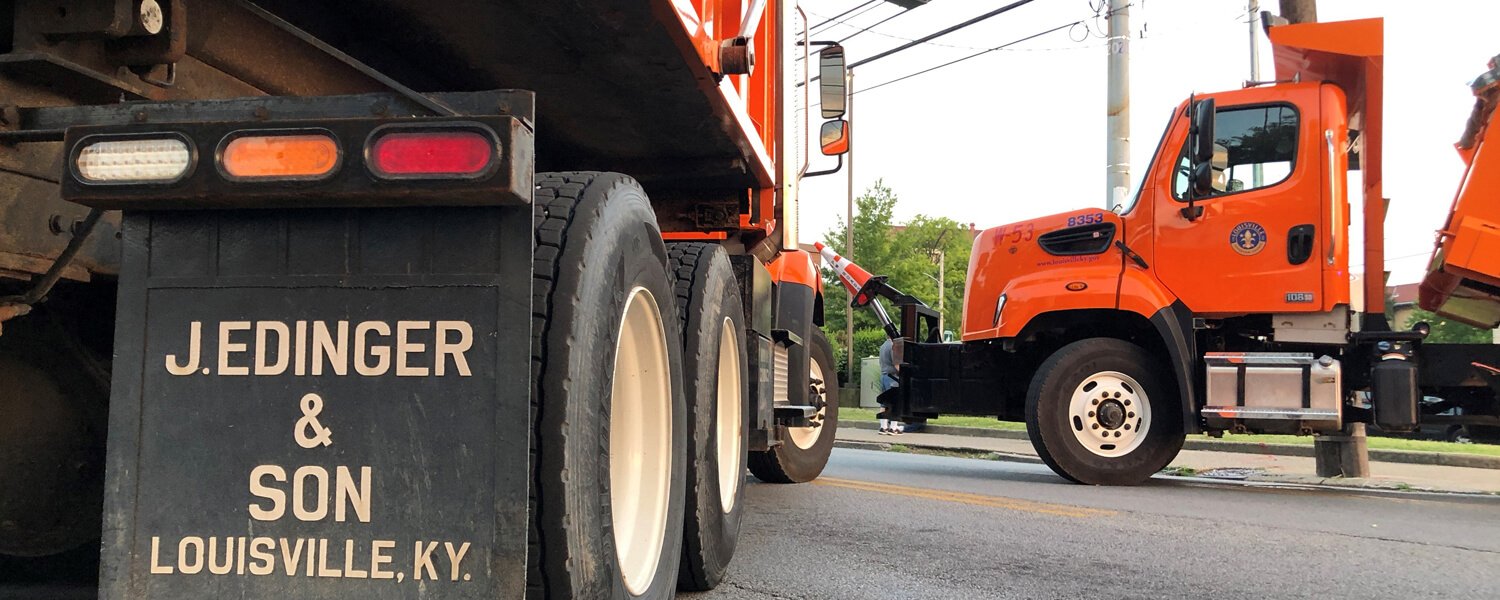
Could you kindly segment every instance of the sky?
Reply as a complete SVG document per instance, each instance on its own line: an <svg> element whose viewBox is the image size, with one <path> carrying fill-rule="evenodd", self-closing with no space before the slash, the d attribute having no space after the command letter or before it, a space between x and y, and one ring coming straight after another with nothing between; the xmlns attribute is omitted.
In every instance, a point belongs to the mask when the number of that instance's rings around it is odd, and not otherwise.
<svg viewBox="0 0 1500 600"><path fill-rule="evenodd" d="M1105 24L1087 0L1038 0L994 18L854 70L855 87L862 90L958 58L1081 19L1086 23L854 96L854 186L862 192L880 178L898 194L897 222L922 214L948 217L983 229L1106 202L1106 50L1102 36ZM1319 21L1385 17L1385 193L1391 200L1386 233L1386 256L1391 285L1419 281L1464 169L1453 147L1474 104L1468 84L1500 50L1492 25L1500 21L1500 3L1493 0L1318 0ZM1172 110L1192 93L1238 89L1250 75L1250 52L1245 0L1136 0L1131 9L1131 154L1133 187L1145 170ZM903 10L885 3L813 33L814 40L844 40L850 63L997 8L1010 0L935 0L859 34L857 32ZM846 210L847 173L842 172L802 182L800 236L810 244L838 225ZM861 4L866 0L801 0L813 25ZM1273 77L1274 61L1263 34L1259 36L1263 80ZM813 169L832 167L833 159L814 155ZM1262 10L1277 11L1278 0L1262 0ZM1358 252L1350 266L1359 269Z"/></svg>

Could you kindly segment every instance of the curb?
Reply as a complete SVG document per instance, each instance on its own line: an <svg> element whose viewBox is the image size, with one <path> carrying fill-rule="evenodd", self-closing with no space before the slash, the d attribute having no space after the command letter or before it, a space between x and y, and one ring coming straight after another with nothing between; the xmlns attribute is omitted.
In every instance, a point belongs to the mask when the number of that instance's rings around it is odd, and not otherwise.
<svg viewBox="0 0 1500 600"><path fill-rule="evenodd" d="M1244 479L1219 478L1196 475L1175 475L1160 472L1152 478L1201 485L1234 486L1271 489L1316 490L1405 499L1416 497L1442 498L1448 500L1458 499L1489 504L1495 502L1498 493L1470 490L1459 490L1418 487L1401 487L1405 484L1361 479L1325 478L1321 477L1257 474ZM971 455L979 459L1040 465L1044 464L1037 456L962 447L953 447L918 444L836 440L834 446L838 448L873 451L892 452L893 444L910 448Z"/></svg>
<svg viewBox="0 0 1500 600"><path fill-rule="evenodd" d="M850 440L835 440L834 447L847 449L881 451L892 452L892 446L898 445L911 448L952 453L973 455L974 457L994 460L1032 464L1045 464L1039 457L1028 454L1022 454L964 447L954 447L895 442L873 442Z"/></svg>
<svg viewBox="0 0 1500 600"><path fill-rule="evenodd" d="M1237 486L1250 488L1319 491L1330 491L1380 497L1405 499L1420 498L1470 502L1493 505L1498 498L1496 493L1472 490L1460 490L1405 486L1404 484L1360 479L1326 478L1307 476L1269 475L1265 474L1253 476L1242 480L1195 476L1172 475L1159 473L1152 478L1201 485Z"/></svg>
<svg viewBox="0 0 1500 600"><path fill-rule="evenodd" d="M1500 470L1500 457L1494 456L1377 449L1368 450L1370 461L1379 462L1489 469ZM1188 439L1182 449L1187 450L1304 457L1314 457L1314 446L1226 441L1214 439ZM965 427L927 425L921 433L987 438L1027 440L1029 435L1023 431L999 430ZM859 421L842 421L838 426L859 429L878 430L878 423ZM904 444L912 446L923 446L919 444Z"/></svg>

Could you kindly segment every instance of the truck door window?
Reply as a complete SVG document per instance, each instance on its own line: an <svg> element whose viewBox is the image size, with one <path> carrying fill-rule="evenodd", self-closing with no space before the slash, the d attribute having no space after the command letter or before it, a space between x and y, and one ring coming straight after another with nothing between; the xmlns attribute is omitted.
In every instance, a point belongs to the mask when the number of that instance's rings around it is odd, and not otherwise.
<svg viewBox="0 0 1500 600"><path fill-rule="evenodd" d="M1214 156L1212 160L1214 196L1224 195L1272 186L1284 181L1291 173L1295 165L1298 122L1296 109L1286 104L1245 108L1230 108L1217 111L1215 117ZM1176 199L1185 201L1188 179L1189 163L1184 145L1174 180L1173 193Z"/></svg>

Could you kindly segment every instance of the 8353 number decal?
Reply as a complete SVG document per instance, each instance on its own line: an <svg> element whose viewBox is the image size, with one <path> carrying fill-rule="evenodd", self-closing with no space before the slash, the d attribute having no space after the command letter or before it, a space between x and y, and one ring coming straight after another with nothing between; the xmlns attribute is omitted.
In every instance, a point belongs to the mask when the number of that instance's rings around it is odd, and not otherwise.
<svg viewBox="0 0 1500 600"><path fill-rule="evenodd" d="M1102 212L1098 213L1088 214L1070 217L1067 222L1068 227L1076 226L1096 224L1104 222L1104 217Z"/></svg>

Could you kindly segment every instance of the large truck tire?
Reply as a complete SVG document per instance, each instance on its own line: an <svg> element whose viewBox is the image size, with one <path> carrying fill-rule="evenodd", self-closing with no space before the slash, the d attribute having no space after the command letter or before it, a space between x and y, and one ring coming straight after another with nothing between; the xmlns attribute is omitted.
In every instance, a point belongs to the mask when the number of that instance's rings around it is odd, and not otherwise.
<svg viewBox="0 0 1500 600"><path fill-rule="evenodd" d="M745 348L745 316L738 284L726 252L716 243L684 242L667 245L675 286L679 320L683 333L683 373L687 403L689 452L682 563L679 575L679 590L702 591L713 589L722 581L735 550L743 517L743 482L746 471L748 432L748 366Z"/></svg>
<svg viewBox="0 0 1500 600"><path fill-rule="evenodd" d="M778 425L778 434L783 443L767 451L751 452L749 459L750 471L760 480L773 483L801 483L813 480L820 475L827 463L832 451L837 424L839 391L836 365L831 345L821 330L815 327L809 340L811 360L808 383L813 389L809 396L818 406L817 427L790 428Z"/></svg>
<svg viewBox="0 0 1500 600"><path fill-rule="evenodd" d="M687 449L680 335L665 249L647 196L633 179L619 174L574 172L536 174L533 289L532 484L529 508L528 598L663 599L674 596L680 562Z"/></svg>
<svg viewBox="0 0 1500 600"><path fill-rule="evenodd" d="M1045 360L1031 379L1026 406L1026 420L1029 436L1040 457L1054 472L1072 481L1092 485L1135 485L1143 482L1174 460L1184 443L1181 409L1161 365L1140 347L1116 338L1087 338L1062 347Z"/></svg>

